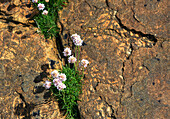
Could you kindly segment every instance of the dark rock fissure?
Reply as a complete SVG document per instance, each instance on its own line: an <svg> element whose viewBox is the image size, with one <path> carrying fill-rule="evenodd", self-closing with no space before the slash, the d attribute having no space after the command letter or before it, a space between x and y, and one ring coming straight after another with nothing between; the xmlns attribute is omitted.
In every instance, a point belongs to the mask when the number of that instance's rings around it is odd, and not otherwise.
<svg viewBox="0 0 170 119"><path fill-rule="evenodd" d="M0 10L0 15L8 16L13 15L5 12L7 11L4 11Z"/></svg>
<svg viewBox="0 0 170 119"><path fill-rule="evenodd" d="M16 5L14 4L10 5L9 5L7 9L9 11L10 11L16 7Z"/></svg>
<svg viewBox="0 0 170 119"><path fill-rule="evenodd" d="M115 15L116 19L117 19L120 26L122 28L130 32L130 31L134 33L135 34L137 34L141 37L145 37L149 39L149 40L154 42L153 44L154 46L157 42L157 40L154 35L149 34L145 34L139 31L133 30L135 29L130 29L123 25L121 21L118 17L119 16ZM123 63L122 72L122 78L123 76L122 81L122 86L120 98L120 103L122 106L122 99L124 91L125 81L124 75L123 72L124 74L124 69L126 60L129 60L131 56L134 49L133 50L132 42L130 45L131 53L130 54ZM135 83L130 87L131 97L132 95L132 88ZM145 66L147 70L150 71L145 65L144 68ZM139 22L136 18L135 20Z"/></svg>
<svg viewBox="0 0 170 119"><path fill-rule="evenodd" d="M54 39L56 39L56 43L57 49L59 54L58 55L59 59L62 60L61 58L64 58L66 63L67 61L63 54L64 48L62 41L62 40L59 34L55 36L57 37Z"/></svg>
<svg viewBox="0 0 170 119"><path fill-rule="evenodd" d="M102 99L104 100L103 101L111 108L112 112L111 117L112 119L116 119L115 115L115 111L113 109L112 105L111 105L106 101L105 97L102 98L102 96L98 96Z"/></svg>
<svg viewBox="0 0 170 119"><path fill-rule="evenodd" d="M156 45L157 41L156 37L153 35L149 34L145 34L140 31L137 31L133 29L129 29L129 28L122 24L121 20L119 19L117 15L115 15L116 19L117 19L119 24L121 28L125 29L125 30L133 32L134 34L138 34L139 36L148 38L149 40L154 42L153 46L154 45Z"/></svg>
<svg viewBox="0 0 170 119"><path fill-rule="evenodd" d="M108 0L104 1L106 2L107 7L109 7L109 3Z"/></svg>
<svg viewBox="0 0 170 119"><path fill-rule="evenodd" d="M98 81L94 87L95 92L96 91L96 87L97 87L99 83Z"/></svg>
<svg viewBox="0 0 170 119"><path fill-rule="evenodd" d="M135 81L130 87L130 92L131 94L129 98L133 96L133 86L139 81Z"/></svg>
<svg viewBox="0 0 170 119"><path fill-rule="evenodd" d="M130 45L131 52L129 56L128 55L127 59L128 61L131 56L134 49L133 50L132 42Z"/></svg>
<svg viewBox="0 0 170 119"><path fill-rule="evenodd" d="M125 60L123 63L122 72L122 88L120 94L121 92L120 97L120 104L122 104L121 101L123 96L125 83L125 79L123 75L124 71L125 64Z"/></svg>
<svg viewBox="0 0 170 119"><path fill-rule="evenodd" d="M10 16L9 18L0 18L0 19L5 20L6 20L6 23L13 22L11 23L17 24L21 24L27 27L31 26L28 24L23 23L18 21L12 20Z"/></svg>
<svg viewBox="0 0 170 119"><path fill-rule="evenodd" d="M147 66L143 64L142 66L145 67L149 72L150 70Z"/></svg>
<svg viewBox="0 0 170 119"><path fill-rule="evenodd" d="M25 107L23 104L23 103L18 104L15 108L15 110L14 114L17 115L24 115L26 119L27 118L30 119L31 117L31 116L30 112L34 109L36 105L32 103L28 104L25 100L24 96L23 95L15 90L15 92L17 92L17 93L20 97L20 99L25 103Z"/></svg>

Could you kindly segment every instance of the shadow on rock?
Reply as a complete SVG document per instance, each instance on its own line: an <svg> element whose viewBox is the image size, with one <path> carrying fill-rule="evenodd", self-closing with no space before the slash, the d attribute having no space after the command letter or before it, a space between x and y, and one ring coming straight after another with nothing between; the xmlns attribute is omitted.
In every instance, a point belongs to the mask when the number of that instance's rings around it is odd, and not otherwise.
<svg viewBox="0 0 170 119"><path fill-rule="evenodd" d="M36 90L33 90L33 94L41 93L46 89L42 86L35 86L34 89Z"/></svg>
<svg viewBox="0 0 170 119"><path fill-rule="evenodd" d="M45 99L49 99L51 95L51 91L47 91L49 92L45 92L43 98Z"/></svg>
<svg viewBox="0 0 170 119"><path fill-rule="evenodd" d="M17 105L14 109L15 109L14 114L20 116L24 116L23 119L31 119L31 115L30 112L34 109L35 105L32 103L28 104L28 103L23 104L25 103L21 103Z"/></svg>
<svg viewBox="0 0 170 119"><path fill-rule="evenodd" d="M34 86L33 93L36 97L39 97L39 94L44 92L43 99L47 100L48 99L50 98L51 94L51 92L50 91L46 91L44 86L41 84L39 86L38 82L39 84L42 80L43 82L43 78L48 78L46 77L50 74L46 71L49 69L49 64L45 64L41 66L41 69L44 71L39 74L41 75L36 76L35 80L34 78L34 83L38 84L36 85L38 86Z"/></svg>
<svg viewBox="0 0 170 119"><path fill-rule="evenodd" d="M49 64L45 64L41 66L41 69L44 71L39 74L41 75L36 76L35 80L34 78L34 83L38 83L44 80L43 79L43 78L47 78L47 75L49 75L49 73L47 73L47 69L49 69Z"/></svg>
<svg viewBox="0 0 170 119"><path fill-rule="evenodd" d="M0 3L11 2L13 0L0 0Z"/></svg>
<svg viewBox="0 0 170 119"><path fill-rule="evenodd" d="M23 102L18 104L19 105L15 106L14 110L14 114L20 116L24 116L23 119L31 119L31 115L30 112L34 109L36 105L32 103L30 103L30 104L26 102L24 96L20 93L16 91L19 95Z"/></svg>

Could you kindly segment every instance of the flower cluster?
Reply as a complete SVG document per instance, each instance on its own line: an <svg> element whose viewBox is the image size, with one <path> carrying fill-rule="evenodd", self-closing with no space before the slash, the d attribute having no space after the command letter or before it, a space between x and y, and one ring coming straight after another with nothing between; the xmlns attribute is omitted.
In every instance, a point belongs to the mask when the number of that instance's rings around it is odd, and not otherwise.
<svg viewBox="0 0 170 119"><path fill-rule="evenodd" d="M66 47L68 48L65 48L63 52L64 56L70 56L71 55L71 51L70 48Z"/></svg>
<svg viewBox="0 0 170 119"><path fill-rule="evenodd" d="M70 37L73 39L73 43L77 46L82 46L83 42L83 40L81 40L80 36L76 34L74 34Z"/></svg>
<svg viewBox="0 0 170 119"><path fill-rule="evenodd" d="M64 56L70 56L68 59L68 62L71 63L75 63L77 61L76 57L72 56L74 55L71 56L69 55L71 55L71 51L70 48L66 47L63 52ZM82 46L83 40L81 40L80 36L76 34L73 34L71 37L73 41L74 45L76 45L76 48L78 46ZM79 65L80 66L87 67L87 66L89 63L89 61L84 59L82 59Z"/></svg>
<svg viewBox="0 0 170 119"><path fill-rule="evenodd" d="M84 59L82 59L80 63L80 66L87 67L87 66L89 63L89 61Z"/></svg>
<svg viewBox="0 0 170 119"><path fill-rule="evenodd" d="M38 3L38 0L32 0L33 3Z"/></svg>
<svg viewBox="0 0 170 119"><path fill-rule="evenodd" d="M44 10L42 13L43 15L47 15L48 13L48 11L43 9L45 8L45 5L41 3L40 3L39 3L37 7L38 7L39 10ZM38 0L32 0L33 3L38 3ZM49 0L44 0L47 2L49 2Z"/></svg>
<svg viewBox="0 0 170 119"><path fill-rule="evenodd" d="M58 90L62 90L62 89L66 88L66 85L62 82L67 80L65 79L67 79L65 74L64 73L60 73L56 70L55 70L51 72L51 74L53 78L53 83L55 87L57 87ZM48 89L51 87L52 83L50 81L46 81L44 85L45 88Z"/></svg>
<svg viewBox="0 0 170 119"><path fill-rule="evenodd" d="M47 9L46 11L45 9L42 13L43 15L47 15L48 13Z"/></svg>
<svg viewBox="0 0 170 119"><path fill-rule="evenodd" d="M75 106L78 110L77 103L78 99L79 101L79 95L82 91L82 79L84 76L84 72L85 66L86 68L90 61L83 59L79 61L80 50L80 46L82 46L83 40L81 40L80 36L76 34L73 34L71 37L75 46L75 55L73 55L71 50L69 49L71 48L66 47L63 52L64 56L68 58L68 65L62 67L61 73L60 71L55 70L51 72L51 78L48 79L51 81L46 81L44 85L45 88L50 90L58 100L60 102L62 102L61 105L64 110L66 109L68 113L66 118L70 118L77 119L79 115L78 114L76 110L75 112ZM82 66L84 68L79 68L78 66ZM71 62L74 65L70 65ZM80 73L79 71L80 69Z"/></svg>
<svg viewBox="0 0 170 119"><path fill-rule="evenodd" d="M68 60L69 63L75 63L77 61L76 57L74 57L73 55L69 57Z"/></svg>

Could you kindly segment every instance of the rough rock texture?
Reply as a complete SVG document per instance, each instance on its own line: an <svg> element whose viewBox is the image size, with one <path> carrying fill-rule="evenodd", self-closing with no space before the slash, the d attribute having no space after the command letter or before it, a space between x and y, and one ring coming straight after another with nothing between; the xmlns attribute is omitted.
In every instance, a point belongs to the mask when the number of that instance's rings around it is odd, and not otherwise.
<svg viewBox="0 0 170 119"><path fill-rule="evenodd" d="M49 99L50 95L51 95L48 91L44 89L43 84L52 68L60 68L60 64L61 62L57 56L58 53L56 48L56 44L54 39L48 40L44 39L43 35L37 33L38 29L29 24L27 24L27 20L26 15L32 13L32 7L28 6L24 3L17 0L13 1L9 1L0 1L0 82L1 80L0 87L0 102L1 104L0 109L1 119L17 119L15 118L30 119L36 118L54 119L58 118L61 119L58 103ZM29 5L31 3L25 2Z"/></svg>
<svg viewBox="0 0 170 119"><path fill-rule="evenodd" d="M83 92L80 97L82 101L79 104L80 114L83 119L116 119L114 118L122 119L126 118L131 119L143 118L150 119L168 119L169 115L169 82L169 50L168 48L170 43L168 38L162 39L151 34L160 34L157 32L163 32L167 38L167 29L156 31L152 30L149 25L146 31L141 29L133 30L129 30L133 28L140 27L130 24L126 26L118 14L116 5L121 5L123 1L114 1L115 6L113 5L109 5L109 0L72 0L65 9L58 14L60 14L61 34L64 46L69 46L74 48L70 36L75 33L79 34L84 41L84 46L81 47L81 58L89 59L90 64L86 71L84 81ZM156 18L155 21L143 21L149 24L155 23L157 28L158 27L166 28L157 24ZM140 4L137 0L134 4ZM130 21L127 17L127 22L131 22ZM162 15L159 12L155 14Z"/></svg>
<svg viewBox="0 0 170 119"><path fill-rule="evenodd" d="M168 84L170 77L169 66L169 62L170 54L169 56L170 49L167 48L170 47L170 43L169 41L159 42L158 40L158 42L154 47L150 48L141 48L137 50L133 50L132 54L130 58L124 62L124 70L123 75L125 80L124 91L123 96L121 101L122 107L117 109L121 111L117 113L120 114L123 112L128 114L122 115L118 115L119 118L138 118L157 119L157 118L161 119L165 119L169 118L169 110L170 112L169 103L169 82ZM124 109L122 111L121 108Z"/></svg>
<svg viewBox="0 0 170 119"><path fill-rule="evenodd" d="M158 37L166 38L170 38L169 31L170 27L169 26L169 17L170 13L168 9L168 0L121 0L106 0L108 6L113 9L117 11L117 15L123 24L130 29L135 29L133 30L139 31L145 34L150 34L154 35Z"/></svg>
<svg viewBox="0 0 170 119"><path fill-rule="evenodd" d="M116 119L134 119L138 118L145 119L168 119L170 110L169 105L169 74L169 52L170 42L168 38L168 17L167 0L152 0L148 1L138 0L113 0L72 0L64 10L60 12L60 16L61 34L64 46L74 47L70 39L70 35L74 33L78 33L84 41L84 46L81 47L81 57L89 60L90 64L86 71L84 81L83 92L80 97L82 101L78 102L80 111L81 117L87 119ZM42 86L42 85L51 69L50 68L58 68L61 66L57 62L61 63L57 56L57 52L54 40L48 41L41 35L37 33L37 29L30 25L33 25L27 21L27 17L31 17L34 12L29 1L19 2L19 0L0 0L0 81L0 100L1 104L0 111L2 119L14 118L32 118L61 119L57 102L48 100L50 95ZM56 65L51 66L55 61Z"/></svg>

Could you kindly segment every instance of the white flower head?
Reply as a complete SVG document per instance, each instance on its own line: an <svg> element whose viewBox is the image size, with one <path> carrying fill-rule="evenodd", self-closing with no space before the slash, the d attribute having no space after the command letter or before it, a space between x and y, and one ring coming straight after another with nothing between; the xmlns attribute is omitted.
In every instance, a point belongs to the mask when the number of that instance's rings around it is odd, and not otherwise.
<svg viewBox="0 0 170 119"><path fill-rule="evenodd" d="M47 89L49 89L51 86L51 82L49 81L45 81L45 84L43 86Z"/></svg>
<svg viewBox="0 0 170 119"><path fill-rule="evenodd" d="M45 5L41 3L39 3L38 6L39 10L43 10L45 7Z"/></svg>
<svg viewBox="0 0 170 119"><path fill-rule="evenodd" d="M82 59L80 63L81 66L86 67L87 67L87 66L89 63L89 61L84 59Z"/></svg>
<svg viewBox="0 0 170 119"><path fill-rule="evenodd" d="M66 47L63 52L64 54L64 56L70 56L71 54L71 52L70 48Z"/></svg>
<svg viewBox="0 0 170 119"><path fill-rule="evenodd" d="M68 62L71 63L75 63L77 61L76 57L72 56L71 55L68 59Z"/></svg>
<svg viewBox="0 0 170 119"><path fill-rule="evenodd" d="M59 79L59 78L56 78L53 80L54 86L58 87L57 86L61 83L63 82Z"/></svg>
<svg viewBox="0 0 170 119"><path fill-rule="evenodd" d="M57 78L59 76L59 72L56 70L55 70L51 72L51 74L53 78Z"/></svg>
<svg viewBox="0 0 170 119"><path fill-rule="evenodd" d="M58 90L61 90L67 87L66 86L64 83L60 83L57 87Z"/></svg>
<svg viewBox="0 0 170 119"><path fill-rule="evenodd" d="M82 46L83 42L83 40L81 40L80 36L76 34L73 34L71 37L73 41L73 43L77 46Z"/></svg>
<svg viewBox="0 0 170 119"><path fill-rule="evenodd" d="M67 79L65 74L63 73L62 72L59 76L59 79L62 81L66 81L66 79Z"/></svg>
<svg viewBox="0 0 170 119"><path fill-rule="evenodd" d="M42 13L43 15L47 15L48 13L47 9L46 11L45 9Z"/></svg>
<svg viewBox="0 0 170 119"><path fill-rule="evenodd" d="M32 0L33 3L37 3L39 1L37 0Z"/></svg>

